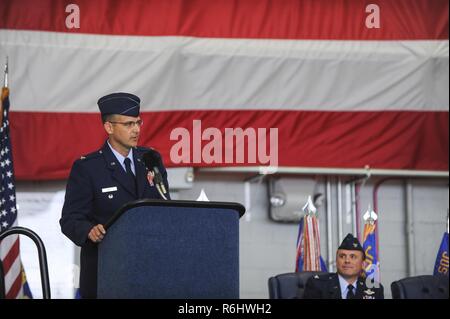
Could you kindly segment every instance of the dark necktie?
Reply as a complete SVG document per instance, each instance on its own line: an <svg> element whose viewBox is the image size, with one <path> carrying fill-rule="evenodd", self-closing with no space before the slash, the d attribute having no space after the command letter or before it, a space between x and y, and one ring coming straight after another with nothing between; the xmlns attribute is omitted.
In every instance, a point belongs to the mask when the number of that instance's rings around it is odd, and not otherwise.
<svg viewBox="0 0 450 319"><path fill-rule="evenodd" d="M348 292L346 298L347 299L355 299L355 295L353 291L354 290L354 286L352 285L348 285L347 290L348 288Z"/></svg>
<svg viewBox="0 0 450 319"><path fill-rule="evenodd" d="M134 189L135 192L136 190L136 181L135 176L132 171L131 166L131 160L129 158L125 158L124 162L126 169L126 173L130 180L132 185L133 185Z"/></svg>

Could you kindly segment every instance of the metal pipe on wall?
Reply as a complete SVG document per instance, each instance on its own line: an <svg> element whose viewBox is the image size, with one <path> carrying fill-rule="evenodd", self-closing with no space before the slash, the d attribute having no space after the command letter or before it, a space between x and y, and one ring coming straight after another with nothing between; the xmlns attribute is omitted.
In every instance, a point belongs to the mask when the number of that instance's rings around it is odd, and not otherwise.
<svg viewBox="0 0 450 319"><path fill-rule="evenodd" d="M356 235L360 242L364 242L361 240L363 239L360 233L360 228L361 226L360 221L361 223L360 200L360 196L361 184L356 183L355 186L355 207L357 224L356 231L357 231Z"/></svg>
<svg viewBox="0 0 450 319"><path fill-rule="evenodd" d="M405 225L407 253L407 260L408 276L416 276L416 271L415 245L414 238L415 226L413 210L413 189L412 184L410 179L404 180L405 190ZM375 184L373 194L373 199L374 209L379 216L380 217L378 209L378 190L382 183L387 182L385 181L396 179L393 177L389 178L386 178L379 181ZM379 251L378 247L378 243L379 237L378 235L379 227L377 227L377 251Z"/></svg>
<svg viewBox="0 0 450 319"><path fill-rule="evenodd" d="M351 189L351 202L352 222L352 231L353 235L357 238L359 238L359 235L357 231L357 225L358 221L356 211L356 204L355 187L355 183L351 183L350 185Z"/></svg>
<svg viewBox="0 0 450 319"><path fill-rule="evenodd" d="M332 238L332 211L331 188L331 180L330 182L331 177L327 176L326 179L326 201L327 235L327 253L328 259L327 257L328 270L329 272L333 272L333 259L334 253L333 255Z"/></svg>
<svg viewBox="0 0 450 319"><path fill-rule="evenodd" d="M408 276L415 276L416 272L415 261L415 254L414 231L414 227L413 204L413 190L411 180L406 180L405 202L406 228L406 240L408 256Z"/></svg>
<svg viewBox="0 0 450 319"><path fill-rule="evenodd" d="M282 167L284 166L274 167L269 171L267 166L235 166L233 167L210 167L198 168L198 171L205 172L230 173L255 173L264 175L275 174L290 174L313 175L333 175L356 176L367 176L367 168L342 169L336 168L326 168L304 167ZM449 178L449 171L433 171L411 170L375 169L370 169L370 174L373 176L400 177L424 177L445 178Z"/></svg>
<svg viewBox="0 0 450 319"><path fill-rule="evenodd" d="M397 179L396 177L388 177L379 180L374 184L373 189L373 197L372 201L373 205L373 209L376 213L378 216L378 220L376 223L376 227L375 231L376 235L376 251L378 255L379 256L379 234L380 222L379 224L380 216L380 212L378 206L378 192L382 184L386 182L387 181ZM380 256L379 258L378 256L378 261L380 261ZM381 279L381 274L380 276L380 281Z"/></svg>
<svg viewBox="0 0 450 319"><path fill-rule="evenodd" d="M338 177L337 186L337 192L338 220L338 243L341 243L343 239L343 229L342 206L342 184L341 179L342 178Z"/></svg>

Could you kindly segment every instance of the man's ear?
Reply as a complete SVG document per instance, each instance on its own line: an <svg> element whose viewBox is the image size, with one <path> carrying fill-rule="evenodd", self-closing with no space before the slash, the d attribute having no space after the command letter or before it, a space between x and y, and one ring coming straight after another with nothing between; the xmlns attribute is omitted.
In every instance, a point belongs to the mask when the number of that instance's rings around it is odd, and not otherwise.
<svg viewBox="0 0 450 319"><path fill-rule="evenodd" d="M104 125L104 128L108 135L113 133L113 127L111 123L110 122L106 122L102 125Z"/></svg>

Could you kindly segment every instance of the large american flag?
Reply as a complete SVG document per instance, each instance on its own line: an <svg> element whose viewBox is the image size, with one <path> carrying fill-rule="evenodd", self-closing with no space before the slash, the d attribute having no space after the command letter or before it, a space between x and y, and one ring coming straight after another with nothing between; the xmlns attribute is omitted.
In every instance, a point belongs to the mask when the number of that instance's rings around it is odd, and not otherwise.
<svg viewBox="0 0 450 319"><path fill-rule="evenodd" d="M0 172L1 176L0 199L0 233L12 227L17 225L17 215L16 196L14 178L14 173L12 159L11 144L9 136L9 121L8 117L9 107L9 89L4 87L2 91L1 115L0 116L1 121L0 136ZM8 299L21 298L26 296L31 297L28 289L20 258L19 239L18 235L10 235L3 240L0 244L0 254L4 269L6 297Z"/></svg>
<svg viewBox="0 0 450 319"><path fill-rule="evenodd" d="M98 98L109 93L123 91L137 94L141 99L141 117L148 125L141 131L140 144L154 147L161 153L167 166L258 166L266 163L250 161L228 163L223 160L210 162L193 160L194 148L187 157L189 161L181 163L170 158L176 141L170 138L174 129L181 128L193 133L195 120L201 120L201 129L217 128L225 146L225 128L278 129L278 165L283 168L393 169L447 172L449 160L449 83L448 0L376 0L380 22L379 29L368 25L374 5L368 0L242 0L238 1L220 0L105 0L101 1L79 0L74 2L79 9L72 12L66 0L1 0L0 8L0 60L9 55L16 82L22 86L10 99L13 105L11 134L14 144L15 175L17 180L67 179L73 160L100 147L106 137L99 121ZM79 19L79 29L69 22ZM205 147L208 140L198 142Z"/></svg>

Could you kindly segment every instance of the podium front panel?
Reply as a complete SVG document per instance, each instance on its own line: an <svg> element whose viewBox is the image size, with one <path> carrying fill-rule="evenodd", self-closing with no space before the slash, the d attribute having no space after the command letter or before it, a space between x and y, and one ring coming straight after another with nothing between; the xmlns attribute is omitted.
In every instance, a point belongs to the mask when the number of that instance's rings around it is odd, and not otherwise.
<svg viewBox="0 0 450 319"><path fill-rule="evenodd" d="M98 280L98 298L151 298L204 299L208 298L229 299L239 298L239 213L231 209L158 206L150 207L145 206L129 209L109 228L105 237L99 247Z"/></svg>

